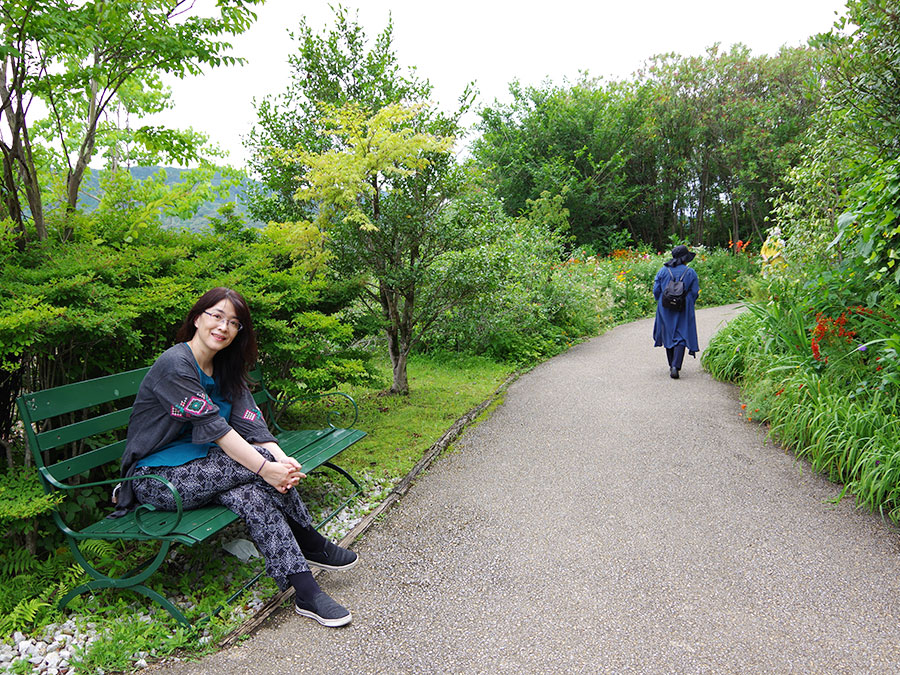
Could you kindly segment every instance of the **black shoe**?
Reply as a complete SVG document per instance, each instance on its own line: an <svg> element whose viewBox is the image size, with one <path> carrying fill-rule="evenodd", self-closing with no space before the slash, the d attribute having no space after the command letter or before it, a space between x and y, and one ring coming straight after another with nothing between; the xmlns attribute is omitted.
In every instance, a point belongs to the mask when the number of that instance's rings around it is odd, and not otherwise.
<svg viewBox="0 0 900 675"><path fill-rule="evenodd" d="M346 570L351 568L358 562L358 555L354 552L336 545L332 542L326 540L325 546L322 552L311 553L303 552L306 559L310 566L314 566L329 570Z"/></svg>
<svg viewBox="0 0 900 675"><path fill-rule="evenodd" d="M325 593L320 591L308 602L295 597L295 612L299 615L311 618L325 626L332 627L338 627L350 623L352 617L350 612Z"/></svg>
<svg viewBox="0 0 900 675"><path fill-rule="evenodd" d="M670 368L670 377L673 379L679 379L679 370L673 366L671 367Z"/></svg>

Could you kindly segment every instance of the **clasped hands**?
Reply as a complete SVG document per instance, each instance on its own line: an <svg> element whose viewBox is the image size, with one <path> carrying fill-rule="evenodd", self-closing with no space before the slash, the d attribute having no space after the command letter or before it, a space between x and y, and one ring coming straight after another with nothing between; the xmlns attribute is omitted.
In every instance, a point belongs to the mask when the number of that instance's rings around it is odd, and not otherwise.
<svg viewBox="0 0 900 675"><path fill-rule="evenodd" d="M299 483L300 479L307 477L301 470L302 466L297 460L291 457L286 457L278 461L268 461L261 471L260 474L266 482L276 488L279 492L284 493Z"/></svg>

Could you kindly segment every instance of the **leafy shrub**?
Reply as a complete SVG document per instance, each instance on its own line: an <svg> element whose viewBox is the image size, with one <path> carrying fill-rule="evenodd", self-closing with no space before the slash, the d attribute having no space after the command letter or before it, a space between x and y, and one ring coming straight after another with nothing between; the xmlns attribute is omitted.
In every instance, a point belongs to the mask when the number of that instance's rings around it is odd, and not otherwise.
<svg viewBox="0 0 900 675"><path fill-rule="evenodd" d="M730 322L715 335L703 355L703 365L716 377L740 383L747 418L768 423L771 435L832 480L845 484L845 492L855 495L857 503L900 523L900 466L896 458L896 439L900 433L900 390L897 385L895 353L900 346L896 316L885 309L895 306L891 301L879 309L857 305L835 307L835 302L851 299L842 288L832 293L820 293L822 286L833 283L837 277L822 278L805 285L774 281L769 284L769 301L748 303L749 311Z"/></svg>

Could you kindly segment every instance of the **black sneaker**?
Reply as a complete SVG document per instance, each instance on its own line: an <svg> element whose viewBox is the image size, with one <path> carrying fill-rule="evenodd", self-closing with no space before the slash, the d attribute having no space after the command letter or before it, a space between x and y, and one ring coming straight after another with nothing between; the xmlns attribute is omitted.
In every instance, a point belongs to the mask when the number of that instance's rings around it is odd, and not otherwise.
<svg viewBox="0 0 900 675"><path fill-rule="evenodd" d="M679 379L679 370L673 366L671 367L670 368L670 377L673 379Z"/></svg>
<svg viewBox="0 0 900 675"><path fill-rule="evenodd" d="M310 565L329 570L346 570L351 568L358 562L358 555L354 552L348 549L343 548L327 540L323 551L315 553L302 552Z"/></svg>
<svg viewBox="0 0 900 675"><path fill-rule="evenodd" d="M351 622L352 617L350 612L331 598L324 592L320 591L308 602L295 598L295 612L299 615L311 618L323 625L329 627L337 627L345 625Z"/></svg>

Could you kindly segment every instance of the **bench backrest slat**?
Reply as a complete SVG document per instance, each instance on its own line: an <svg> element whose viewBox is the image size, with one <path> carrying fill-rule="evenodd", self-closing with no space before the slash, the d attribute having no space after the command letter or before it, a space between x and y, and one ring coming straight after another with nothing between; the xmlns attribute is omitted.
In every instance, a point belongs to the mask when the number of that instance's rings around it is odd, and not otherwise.
<svg viewBox="0 0 900 675"><path fill-rule="evenodd" d="M120 459L125 449L126 441L122 440L97 449L82 453L72 458L57 462L47 467L47 471L60 482L77 475Z"/></svg>
<svg viewBox="0 0 900 675"><path fill-rule="evenodd" d="M66 385L42 391L24 394L16 400L24 424L27 443L37 466L43 468L60 481L119 459L124 451L125 441L103 438L102 434L126 427L130 416L131 407L105 413L37 433L34 427L47 420L79 411L89 412L93 408L135 395L149 367ZM98 447L70 458L54 462L53 453L46 455L47 451L92 438Z"/></svg>
<svg viewBox="0 0 900 675"><path fill-rule="evenodd" d="M20 397L20 408L23 404L28 410L28 417L32 423L69 413L136 394L141 382L150 367L146 367L126 372L62 386L43 391L25 394Z"/></svg>
<svg viewBox="0 0 900 675"><path fill-rule="evenodd" d="M99 434L118 429L127 425L130 417L131 407L40 433L36 434L35 438L39 451L46 451Z"/></svg>

